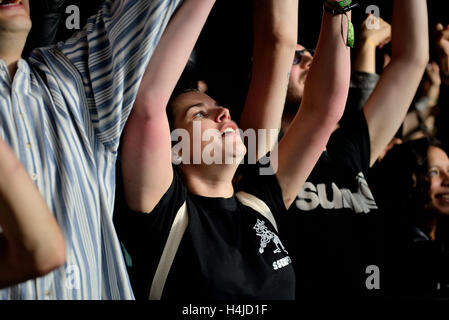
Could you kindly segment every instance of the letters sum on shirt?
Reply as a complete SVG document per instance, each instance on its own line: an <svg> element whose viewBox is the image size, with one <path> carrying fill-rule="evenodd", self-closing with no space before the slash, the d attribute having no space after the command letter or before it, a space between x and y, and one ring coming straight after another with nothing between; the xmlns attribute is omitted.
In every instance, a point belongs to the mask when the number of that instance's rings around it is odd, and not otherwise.
<svg viewBox="0 0 449 320"><path fill-rule="evenodd" d="M316 209L319 205L324 209L338 209L347 208L352 210L356 213L368 213L373 209L378 209L372 193L362 172L360 172L356 178L358 184L357 191L353 192L346 188L339 188L334 182L331 185L332 194L327 195L326 184L324 183L319 183L316 185L310 182L306 182L299 193L295 202L298 209L305 211L310 211Z"/></svg>

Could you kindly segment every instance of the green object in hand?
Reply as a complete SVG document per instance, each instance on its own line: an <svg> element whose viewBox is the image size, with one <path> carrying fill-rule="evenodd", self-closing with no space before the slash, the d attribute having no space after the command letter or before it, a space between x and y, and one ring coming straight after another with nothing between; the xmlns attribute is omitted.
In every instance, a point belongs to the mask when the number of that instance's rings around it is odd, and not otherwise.
<svg viewBox="0 0 449 320"><path fill-rule="evenodd" d="M354 31L354 27L352 23L349 19L349 17L347 17L348 19L348 27L347 42L347 46L348 46L353 49L355 40Z"/></svg>

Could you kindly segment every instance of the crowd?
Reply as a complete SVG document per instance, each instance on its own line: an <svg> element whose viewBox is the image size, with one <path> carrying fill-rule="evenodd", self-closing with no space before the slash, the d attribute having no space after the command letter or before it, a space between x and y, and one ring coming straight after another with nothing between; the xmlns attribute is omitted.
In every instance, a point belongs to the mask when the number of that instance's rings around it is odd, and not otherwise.
<svg viewBox="0 0 449 320"><path fill-rule="evenodd" d="M197 41L214 15L215 0L100 0L83 28L71 34L68 40L60 41L64 0L46 0L40 16L30 19L30 0L2 0L0 10L0 299L53 299L252 300L426 298L449 298L449 137L447 126L449 99L449 27L439 23L429 28L427 0L393 0L391 21L360 9L354 1L323 0L321 28L316 46L309 49L298 43L299 0L251 0L251 35L246 41L253 51L235 93L209 78L211 71L203 68ZM363 23L354 26L350 20L356 15L363 16ZM246 93L241 107L237 102L242 92ZM437 56L429 56L434 47Z"/></svg>

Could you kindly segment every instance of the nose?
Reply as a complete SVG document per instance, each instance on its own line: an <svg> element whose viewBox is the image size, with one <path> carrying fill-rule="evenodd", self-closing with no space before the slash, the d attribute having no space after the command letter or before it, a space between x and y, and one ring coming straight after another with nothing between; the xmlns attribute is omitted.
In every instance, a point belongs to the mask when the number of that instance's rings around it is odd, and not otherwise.
<svg viewBox="0 0 449 320"><path fill-rule="evenodd" d="M231 120L231 118L230 113L228 109L224 107L219 107L217 113L216 122L222 122Z"/></svg>
<svg viewBox="0 0 449 320"><path fill-rule="evenodd" d="M444 171L442 175L442 185L447 186L449 186L449 172L445 171Z"/></svg>

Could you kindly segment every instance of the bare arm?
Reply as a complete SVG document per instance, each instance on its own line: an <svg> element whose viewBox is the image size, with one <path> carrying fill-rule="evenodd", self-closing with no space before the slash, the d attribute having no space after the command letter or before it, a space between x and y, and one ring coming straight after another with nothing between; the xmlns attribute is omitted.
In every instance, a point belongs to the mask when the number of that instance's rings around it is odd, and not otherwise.
<svg viewBox="0 0 449 320"><path fill-rule="evenodd" d="M429 57L428 38L427 6L424 0L394 0L392 40L392 55L390 63L383 72L375 89L365 105L364 110L368 125L371 145L371 156L370 161L372 165L391 140L403 121L417 89Z"/></svg>
<svg viewBox="0 0 449 320"><path fill-rule="evenodd" d="M10 286L32 278L43 276L65 262L65 248L64 239L57 223L40 194L23 167L5 143L0 138L0 222L3 232L0 236L0 288Z"/></svg>
<svg viewBox="0 0 449 320"><path fill-rule="evenodd" d="M345 45L341 35L341 15L334 16L328 13L323 13L321 32L313 62L306 81L303 98L298 112L279 145L278 152L278 169L276 174L282 189L285 206L289 208L301 187L312 170L343 113L348 93L350 77L350 49ZM271 156L272 163L276 163L276 154L274 151ZM345 20L344 27L348 27Z"/></svg>
<svg viewBox="0 0 449 320"><path fill-rule="evenodd" d="M354 71L370 73L376 73L376 47L380 48L386 44L391 40L391 27L392 26L379 17L379 28L375 29L370 29L366 26L373 17L368 16L368 18L362 23L360 36L356 48L356 52L353 69Z"/></svg>
<svg viewBox="0 0 449 320"><path fill-rule="evenodd" d="M449 81L447 81L449 76L449 25L444 26L440 23L437 23L435 30L435 40L438 54L439 58L439 64L440 70L443 74L445 82L445 85L449 85Z"/></svg>
<svg viewBox="0 0 449 320"><path fill-rule="evenodd" d="M148 212L152 210L169 187L172 180L173 174L171 163L171 143L169 126L165 110L172 92L186 64L197 39L210 11L216 0L185 0L168 25L150 61L141 83L134 106L123 133L122 144L122 171L126 201L130 208L137 211Z"/></svg>
<svg viewBox="0 0 449 320"><path fill-rule="evenodd" d="M252 74L251 81L240 123L242 129L267 129L266 141L258 141L261 146L257 153L257 159L266 154L278 140L275 134L270 141L269 130L273 128L275 133L280 127L282 112L285 100L290 72L296 45L298 17L298 0L259 0L255 2L254 21L254 41Z"/></svg>

